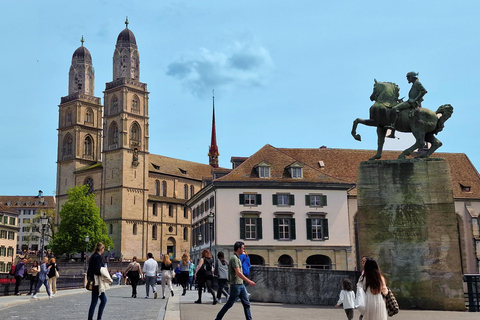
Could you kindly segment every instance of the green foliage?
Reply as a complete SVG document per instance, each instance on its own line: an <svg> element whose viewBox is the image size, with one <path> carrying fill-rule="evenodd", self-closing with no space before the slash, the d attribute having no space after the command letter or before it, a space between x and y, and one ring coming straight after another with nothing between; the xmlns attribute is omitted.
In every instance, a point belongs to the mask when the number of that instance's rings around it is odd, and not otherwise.
<svg viewBox="0 0 480 320"><path fill-rule="evenodd" d="M92 252L97 242L102 242L107 246L113 247L113 240L108 236L107 225L101 218L99 209L95 203L95 194L88 194L88 186L84 185L70 188L67 192L68 196L68 200L62 207L59 213L60 219L60 224L53 240L52 245L53 252L57 255L81 253L85 251L86 246L85 237L89 235L88 251Z"/></svg>

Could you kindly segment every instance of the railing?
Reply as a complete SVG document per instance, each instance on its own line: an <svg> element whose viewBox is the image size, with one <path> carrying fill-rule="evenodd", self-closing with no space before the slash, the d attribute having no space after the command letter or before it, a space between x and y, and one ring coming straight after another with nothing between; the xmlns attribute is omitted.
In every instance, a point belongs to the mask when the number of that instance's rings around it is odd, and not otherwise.
<svg viewBox="0 0 480 320"><path fill-rule="evenodd" d="M464 282L466 282L467 286L467 292L464 293L466 306L470 312L480 312L480 274L465 274L463 277Z"/></svg>
<svg viewBox="0 0 480 320"><path fill-rule="evenodd" d="M73 275L75 276L68 275L60 276L57 280L57 289L60 290L78 288L82 288L84 285L84 275ZM4 296L13 295L14 293L16 281L14 277L9 275L6 273L0 273L0 296ZM28 293L30 290L30 280L27 278L23 278L21 282L19 289L19 293Z"/></svg>

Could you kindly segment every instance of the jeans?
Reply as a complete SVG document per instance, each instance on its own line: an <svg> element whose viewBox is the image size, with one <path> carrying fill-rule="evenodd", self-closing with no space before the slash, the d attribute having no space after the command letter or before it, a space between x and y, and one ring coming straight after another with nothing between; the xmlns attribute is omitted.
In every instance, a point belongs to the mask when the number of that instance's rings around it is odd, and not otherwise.
<svg viewBox="0 0 480 320"><path fill-rule="evenodd" d="M45 285L48 296L50 296L51 295L49 287L48 280L46 279L42 280L39 280L35 289L34 294L35 296L39 290L43 284L44 285Z"/></svg>
<svg viewBox="0 0 480 320"><path fill-rule="evenodd" d="M149 287L151 286L154 293L156 292L156 276L145 276L146 293L146 297L150 296L149 295Z"/></svg>
<svg viewBox="0 0 480 320"><path fill-rule="evenodd" d="M240 298L242 304L244 309L245 319L247 320L251 320L252 318L250 311L250 304L247 293L246 288L244 284L230 284L230 294L229 298L227 302L219 312L217 315L216 320L221 320L225 314L234 304L237 298Z"/></svg>
<svg viewBox="0 0 480 320"><path fill-rule="evenodd" d="M224 297L228 297L228 294L225 289L225 286L228 280L226 279L218 279L218 286L217 295L217 299L220 300L221 298L222 293L226 296Z"/></svg>
<svg viewBox="0 0 480 320"><path fill-rule="evenodd" d="M101 302L99 306L97 319L100 320L102 319L103 312L107 302L107 298L104 291L100 296L99 293L99 288L98 286L94 286L92 292L91 302L88 315L88 320L93 320L93 317L98 300L99 298Z"/></svg>

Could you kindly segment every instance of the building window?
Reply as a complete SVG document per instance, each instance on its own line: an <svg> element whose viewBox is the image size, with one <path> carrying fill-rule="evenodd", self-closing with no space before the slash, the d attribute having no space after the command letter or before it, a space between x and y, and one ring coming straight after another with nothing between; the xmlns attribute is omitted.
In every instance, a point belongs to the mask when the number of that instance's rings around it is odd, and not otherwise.
<svg viewBox="0 0 480 320"><path fill-rule="evenodd" d="M139 143L141 139L140 138L140 127L138 123L136 122L134 122L131 127L130 132L131 139L133 144L137 143L137 144Z"/></svg>
<svg viewBox="0 0 480 320"><path fill-rule="evenodd" d="M162 181L162 188L161 193L162 191L162 196L167 197L167 183L166 181Z"/></svg>
<svg viewBox="0 0 480 320"><path fill-rule="evenodd" d="M85 122L88 123L93 123L93 113L91 108L88 108L86 111L85 118Z"/></svg>
<svg viewBox="0 0 480 320"><path fill-rule="evenodd" d="M112 99L111 104L111 114L117 113L118 111L118 99L115 95Z"/></svg>
<svg viewBox="0 0 480 320"><path fill-rule="evenodd" d="M113 234L113 224L109 224L109 234Z"/></svg>
<svg viewBox="0 0 480 320"><path fill-rule="evenodd" d="M8 247L7 254L7 256L12 256L13 258L14 254L14 248L12 247Z"/></svg>
<svg viewBox="0 0 480 320"><path fill-rule="evenodd" d="M112 122L112 124L110 126L108 136L108 140L109 146L117 146L118 142L118 127L116 123L117 122Z"/></svg>
<svg viewBox="0 0 480 320"><path fill-rule="evenodd" d="M64 157L69 156L71 156L73 153L73 139L71 135L69 134L67 134L64 139L63 146L63 153Z"/></svg>
<svg viewBox="0 0 480 320"><path fill-rule="evenodd" d="M86 178L84 184L88 186L88 190L87 195L88 195L94 192L94 182L92 178Z"/></svg>
<svg viewBox="0 0 480 320"><path fill-rule="evenodd" d="M327 240L329 239L328 228L328 219L327 219L323 217L317 217L313 218L310 218L306 219L307 233L307 239L310 240Z"/></svg>
<svg viewBox="0 0 480 320"><path fill-rule="evenodd" d="M210 199L210 208L214 208L215 206L215 200L214 196L211 196Z"/></svg>
<svg viewBox="0 0 480 320"><path fill-rule="evenodd" d="M258 173L260 178L269 178L270 176L270 167L268 166L259 166L258 169Z"/></svg>
<svg viewBox="0 0 480 320"><path fill-rule="evenodd" d="M90 156L91 158L93 151L93 140L90 136L86 136L84 143L84 155L86 156Z"/></svg>
<svg viewBox="0 0 480 320"><path fill-rule="evenodd" d="M183 239L184 241L188 241L188 232L189 234L188 229L187 227L184 227L183 232Z"/></svg>
<svg viewBox="0 0 480 320"><path fill-rule="evenodd" d="M322 207L327 205L327 197L326 195L318 194L310 194L305 196L305 204L306 206L317 207Z"/></svg>
<svg viewBox="0 0 480 320"><path fill-rule="evenodd" d="M154 194L157 196L161 195L160 194L160 184L159 180L156 180L154 186Z"/></svg>
<svg viewBox="0 0 480 320"><path fill-rule="evenodd" d="M65 121L67 125L70 124L71 124L72 120L72 112L70 108L67 108L65 116Z"/></svg>
<svg viewBox="0 0 480 320"><path fill-rule="evenodd" d="M158 208L156 203L153 203L153 205L152 214L155 216L159 215L158 214Z"/></svg>
<svg viewBox="0 0 480 320"><path fill-rule="evenodd" d="M152 239L155 240L157 239L157 226L155 225L153 226L152 227Z"/></svg>
<svg viewBox="0 0 480 320"><path fill-rule="evenodd" d="M184 199L188 199L188 185L186 184L184 184Z"/></svg>
<svg viewBox="0 0 480 320"><path fill-rule="evenodd" d="M291 177L294 178L302 178L302 168L298 167L291 167L290 169Z"/></svg>
<svg viewBox="0 0 480 320"><path fill-rule="evenodd" d="M133 235L137 235L137 224L133 224L133 233L132 231Z"/></svg>
<svg viewBox="0 0 480 320"><path fill-rule="evenodd" d="M240 218L240 238L246 240L255 240L262 239L262 219L258 217L244 217Z"/></svg>
<svg viewBox="0 0 480 320"><path fill-rule="evenodd" d="M194 187L192 184L190 187L190 197L194 197L193 196L195 192L194 191Z"/></svg>
<svg viewBox="0 0 480 320"><path fill-rule="evenodd" d="M184 207L184 218L187 219L188 219L188 207Z"/></svg>
<svg viewBox="0 0 480 320"><path fill-rule="evenodd" d="M11 217L9 219L9 224L14 226L15 224L16 226L15 219L16 218ZM29 219L28 219L29 221L31 220Z"/></svg>
<svg viewBox="0 0 480 320"><path fill-rule="evenodd" d="M169 217L173 217L174 216L174 212L173 205L169 205Z"/></svg>
<svg viewBox="0 0 480 320"><path fill-rule="evenodd" d="M261 205L261 194L249 193L245 193L243 194L239 194L239 204L247 206L252 206Z"/></svg>
<svg viewBox="0 0 480 320"><path fill-rule="evenodd" d="M292 240L296 239L295 223L295 219L291 217L276 217L278 218L274 218L274 239L281 240Z"/></svg>
<svg viewBox="0 0 480 320"><path fill-rule="evenodd" d="M291 206L295 204L294 197L294 195L290 194L284 194L278 193L280 194L273 194L272 197L272 201L273 205L284 206Z"/></svg>
<svg viewBox="0 0 480 320"><path fill-rule="evenodd" d="M132 105L131 110L132 108L132 112L136 113L140 113L140 108L138 96L135 95L132 100Z"/></svg>

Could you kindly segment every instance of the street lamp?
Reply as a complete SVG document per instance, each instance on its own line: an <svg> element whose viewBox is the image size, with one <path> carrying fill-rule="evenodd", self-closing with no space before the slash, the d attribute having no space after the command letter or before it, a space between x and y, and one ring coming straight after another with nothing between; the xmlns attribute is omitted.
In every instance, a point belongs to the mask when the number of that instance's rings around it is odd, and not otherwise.
<svg viewBox="0 0 480 320"><path fill-rule="evenodd" d="M200 232L198 235L198 244L200 247L202 240L202 235Z"/></svg>
<svg viewBox="0 0 480 320"><path fill-rule="evenodd" d="M86 248L85 253L85 272L87 272L87 258L88 248L89 240L90 240L88 235L86 236L85 237Z"/></svg>
<svg viewBox="0 0 480 320"><path fill-rule="evenodd" d="M44 245L45 239L45 233L46 225L48 224L48 220L49 220L45 213L46 212L42 212L40 218L41 223L42 227L42 233L41 244L40 261L43 261L44 251L45 243Z"/></svg>
<svg viewBox="0 0 480 320"><path fill-rule="evenodd" d="M214 219L214 215L211 211L207 217L207 218L210 228L209 236L210 252L212 252L212 232Z"/></svg>

